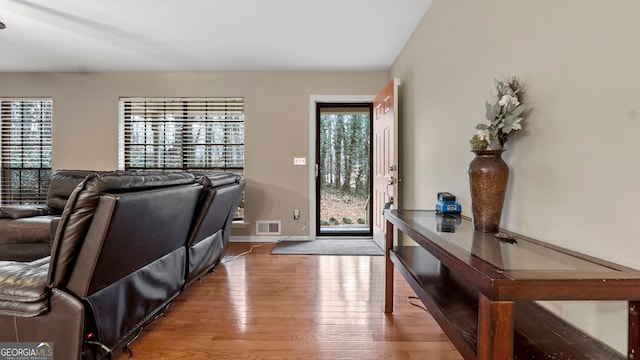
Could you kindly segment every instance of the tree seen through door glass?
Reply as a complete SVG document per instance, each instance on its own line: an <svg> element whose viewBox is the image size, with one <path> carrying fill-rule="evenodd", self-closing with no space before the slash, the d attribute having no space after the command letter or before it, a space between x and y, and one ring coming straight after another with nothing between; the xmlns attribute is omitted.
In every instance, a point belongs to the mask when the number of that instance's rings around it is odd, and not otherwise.
<svg viewBox="0 0 640 360"><path fill-rule="evenodd" d="M371 184L370 175L370 107L361 107L359 108L322 108L320 112L319 135L319 147L320 207L320 232L341 233L368 233L370 229L370 208L369 204Z"/></svg>

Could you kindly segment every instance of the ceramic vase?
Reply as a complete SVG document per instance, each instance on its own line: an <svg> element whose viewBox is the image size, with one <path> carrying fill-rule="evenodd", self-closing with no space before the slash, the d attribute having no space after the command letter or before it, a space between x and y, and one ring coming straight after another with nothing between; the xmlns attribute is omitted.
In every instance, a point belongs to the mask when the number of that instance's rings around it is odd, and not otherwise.
<svg viewBox="0 0 640 360"><path fill-rule="evenodd" d="M501 157L504 150L473 150L476 156L469 165L468 172L470 184L472 213L474 230L487 233L495 233L499 231L502 210L505 197L509 173L508 166Z"/></svg>

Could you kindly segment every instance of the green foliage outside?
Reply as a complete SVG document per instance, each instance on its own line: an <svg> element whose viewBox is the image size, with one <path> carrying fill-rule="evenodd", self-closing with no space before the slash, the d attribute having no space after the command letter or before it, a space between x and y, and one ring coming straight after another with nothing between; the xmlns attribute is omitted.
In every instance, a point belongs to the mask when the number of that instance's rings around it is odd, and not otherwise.
<svg viewBox="0 0 640 360"><path fill-rule="evenodd" d="M51 175L51 114L52 104L51 100L4 100L0 102L1 114L0 118L3 136L2 143L2 170L1 177L2 197L1 204L18 204L41 203L45 201Z"/></svg>
<svg viewBox="0 0 640 360"><path fill-rule="evenodd" d="M360 108L352 113L344 113L338 112L322 114L320 118L320 137L321 141L319 154L321 202L325 206L321 208L321 225L325 223L335 226L341 224L352 224L356 223L361 225L365 222L351 220L368 218L365 204L369 196L370 188L370 117L368 113L362 113Z"/></svg>

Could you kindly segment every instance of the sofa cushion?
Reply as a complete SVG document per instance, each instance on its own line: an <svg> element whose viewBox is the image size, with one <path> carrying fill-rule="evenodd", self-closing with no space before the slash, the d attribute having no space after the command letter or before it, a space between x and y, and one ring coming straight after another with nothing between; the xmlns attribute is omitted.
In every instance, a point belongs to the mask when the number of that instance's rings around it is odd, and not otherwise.
<svg viewBox="0 0 640 360"><path fill-rule="evenodd" d="M27 262L47 256L49 256L51 252L51 243L31 243L29 244L0 244L0 261L14 261Z"/></svg>
<svg viewBox="0 0 640 360"><path fill-rule="evenodd" d="M51 222L60 216L52 215L48 215L46 216L39 216L14 219L4 218L0 218L0 244L19 244L42 243L50 243L51 237Z"/></svg>
<svg viewBox="0 0 640 360"><path fill-rule="evenodd" d="M41 205L35 204L33 205L7 205L0 207L0 218L6 218L17 219L21 218L37 216L50 215L54 213L51 208L46 205Z"/></svg>
<svg viewBox="0 0 640 360"><path fill-rule="evenodd" d="M30 317L45 313L48 309L48 298L49 290L47 286L47 276L49 265L49 257L45 257L28 263L22 262L4 261L0 261L0 315L4 315L26 317Z"/></svg>
<svg viewBox="0 0 640 360"><path fill-rule="evenodd" d="M50 215L15 219L7 218L0 218L0 261L30 261L51 255L51 224L60 216Z"/></svg>

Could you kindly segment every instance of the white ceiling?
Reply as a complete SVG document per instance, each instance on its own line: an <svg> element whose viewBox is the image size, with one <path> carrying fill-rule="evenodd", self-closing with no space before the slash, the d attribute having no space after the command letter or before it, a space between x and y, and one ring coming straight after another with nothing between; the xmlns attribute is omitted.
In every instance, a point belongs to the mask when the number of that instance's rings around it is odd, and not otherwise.
<svg viewBox="0 0 640 360"><path fill-rule="evenodd" d="M0 31L0 72L33 71L300 71L378 71L388 69L431 4L430 0L132 0L0 0L0 22L6 23L6 29Z"/></svg>

